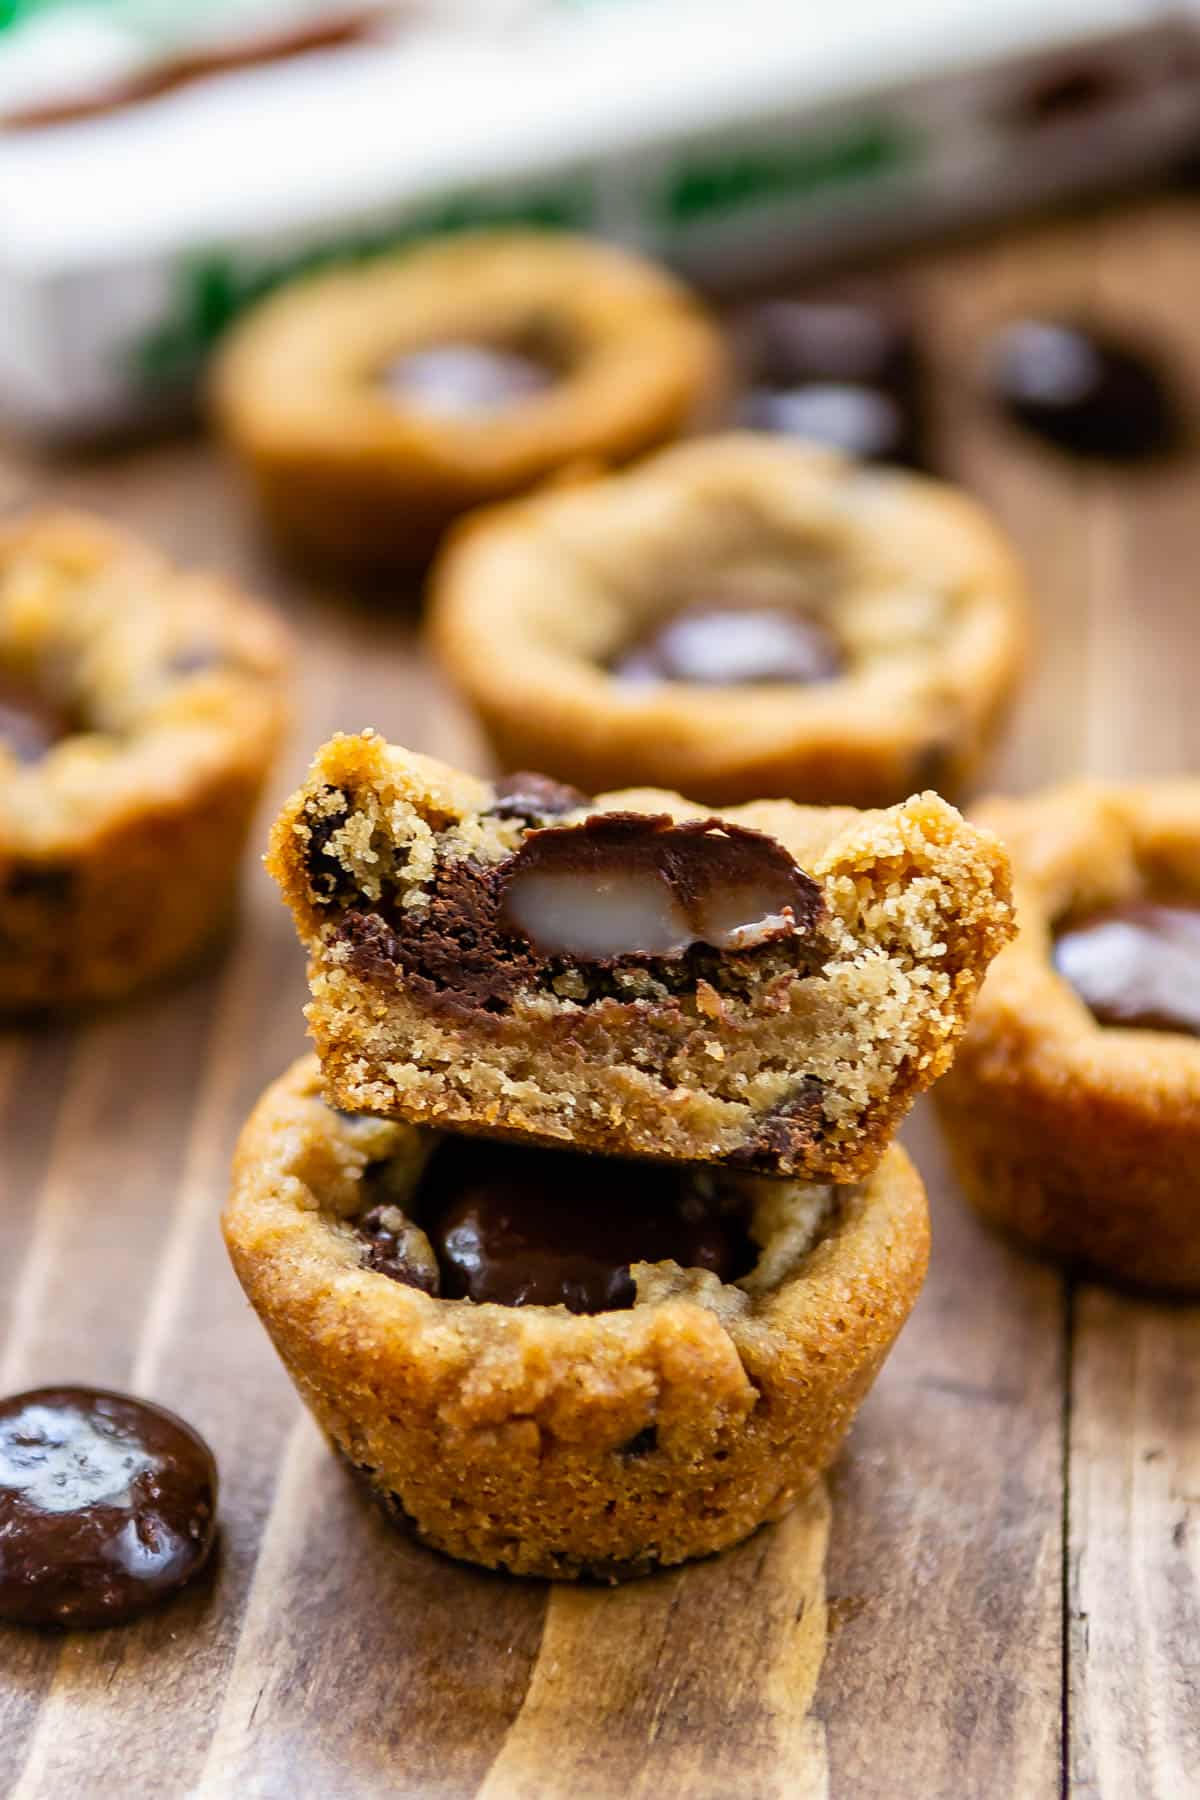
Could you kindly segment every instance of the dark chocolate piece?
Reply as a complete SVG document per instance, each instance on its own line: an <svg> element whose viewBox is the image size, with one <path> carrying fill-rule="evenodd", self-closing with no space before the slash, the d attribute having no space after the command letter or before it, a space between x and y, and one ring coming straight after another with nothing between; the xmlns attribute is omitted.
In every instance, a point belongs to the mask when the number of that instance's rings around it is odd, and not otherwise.
<svg viewBox="0 0 1200 1800"><path fill-rule="evenodd" d="M502 777L495 785L495 797L489 812L501 817L523 819L532 823L544 818L556 817L588 806L589 797L576 788L535 772L519 771Z"/></svg>
<svg viewBox="0 0 1200 1800"><path fill-rule="evenodd" d="M1177 414L1160 371L1143 351L1108 334L1066 321L1027 319L1010 324L994 339L987 354L988 380L996 400L1014 420L1061 448L1080 455L1113 460L1138 460L1170 449L1180 435Z"/></svg>
<svg viewBox="0 0 1200 1800"><path fill-rule="evenodd" d="M95 1628L122 1623L173 1594L199 1572L209 1555L215 1532L217 1481L215 1461L203 1440L173 1413L129 1397L85 1388L59 1387L27 1392L0 1402L0 1618L23 1624Z"/></svg>
<svg viewBox="0 0 1200 1800"><path fill-rule="evenodd" d="M1065 928L1054 946L1054 963L1101 1024L1200 1035L1200 907L1136 902L1095 915Z"/></svg>
<svg viewBox="0 0 1200 1800"><path fill-rule="evenodd" d="M437 1295L440 1288L438 1265L424 1233L405 1218L397 1206L385 1204L373 1207L359 1219L357 1228L367 1245L366 1266L400 1283L418 1288L431 1295Z"/></svg>
<svg viewBox="0 0 1200 1800"><path fill-rule="evenodd" d="M738 331L748 383L739 412L747 427L820 442L859 459L924 466L917 354L910 323L898 308L849 299L820 301L786 300L767 302L744 313Z"/></svg>
<svg viewBox="0 0 1200 1800"><path fill-rule="evenodd" d="M500 927L525 939L541 955L569 957L580 962L606 962L626 956L672 957L698 942L723 950L736 950L812 932L822 912L821 890L779 843L762 833L710 818L676 824L668 815L595 814L582 824L530 832L517 852L500 867Z"/></svg>
<svg viewBox="0 0 1200 1800"><path fill-rule="evenodd" d="M793 388L755 388L747 394L742 410L742 422L749 428L815 442L862 461L922 465L913 425L899 399L883 390L846 384L813 383Z"/></svg>
<svg viewBox="0 0 1200 1800"><path fill-rule="evenodd" d="M691 605L664 620L620 654L611 671L622 681L640 683L669 681L708 685L775 683L813 684L835 678L845 662L839 644L827 627L814 616L786 606L736 606L715 601Z"/></svg>
<svg viewBox="0 0 1200 1800"><path fill-rule="evenodd" d="M515 349L497 345L448 342L408 352L389 363L382 378L387 391L402 405L445 418L466 418L503 410L543 394L556 381L556 373L545 363Z"/></svg>
<svg viewBox="0 0 1200 1800"><path fill-rule="evenodd" d="M630 1264L673 1259L685 1267L708 1269L727 1282L752 1267L753 1252L740 1219L703 1203L688 1188L686 1175L655 1165L551 1150L523 1148L452 1136L435 1151L413 1204L435 1249L441 1269L443 1296L506 1305L563 1305L575 1313L628 1309L636 1299Z"/></svg>
<svg viewBox="0 0 1200 1800"><path fill-rule="evenodd" d="M23 763L36 763L58 742L71 733L71 724L65 713L33 688L18 682L0 672L0 741Z"/></svg>
<svg viewBox="0 0 1200 1800"><path fill-rule="evenodd" d="M792 1094L761 1121L753 1139L729 1157L730 1166L775 1175L781 1166L793 1165L824 1138L823 1084L816 1077L802 1077Z"/></svg>
<svg viewBox="0 0 1200 1800"><path fill-rule="evenodd" d="M753 377L770 386L787 388L809 383L841 383L901 390L911 387L916 373L915 343L909 321L898 308L848 298L820 300L771 300L748 309L741 315L740 330Z"/></svg>

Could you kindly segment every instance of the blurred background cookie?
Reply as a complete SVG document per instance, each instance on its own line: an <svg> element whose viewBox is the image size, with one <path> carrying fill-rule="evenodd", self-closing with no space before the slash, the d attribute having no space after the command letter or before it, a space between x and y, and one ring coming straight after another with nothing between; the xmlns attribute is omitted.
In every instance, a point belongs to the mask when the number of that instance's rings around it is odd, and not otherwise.
<svg viewBox="0 0 1200 1800"><path fill-rule="evenodd" d="M1200 1150L1200 781L1179 779L1136 785L1076 784L1023 800L992 801L979 815L1002 835L1013 856L1020 935L994 962L956 1062L934 1094L965 1191L981 1215L1032 1245L1116 1281L1191 1293L1200 1292L1200 1224L1194 1199Z"/></svg>
<svg viewBox="0 0 1200 1800"><path fill-rule="evenodd" d="M628 252L568 235L516 230L478 233L435 242L362 266L316 276L267 301L235 329L218 360L212 391L218 424L247 466L270 522L284 539L307 553L360 565L396 568L424 558L448 523L471 506L517 493L576 468L625 462L712 417L726 387L726 351L699 303L672 277Z"/></svg>
<svg viewBox="0 0 1200 1800"><path fill-rule="evenodd" d="M180 571L148 547L91 517L50 513L0 527L0 1011L73 1006L126 992L196 951L227 917L235 893L245 835L284 725L285 636L267 611L217 577Z"/></svg>
<svg viewBox="0 0 1200 1800"><path fill-rule="evenodd" d="M1025 659L1029 627L1025 581L1002 535L979 506L955 490L900 471L867 470L835 453L750 434L734 434L672 449L628 474L496 512L465 529L447 546L432 575L431 632L447 670L478 713L504 767L537 767L590 791L625 785L662 785L712 804L738 803L764 794L820 803L887 805L927 786L954 793L970 778L997 730Z"/></svg>

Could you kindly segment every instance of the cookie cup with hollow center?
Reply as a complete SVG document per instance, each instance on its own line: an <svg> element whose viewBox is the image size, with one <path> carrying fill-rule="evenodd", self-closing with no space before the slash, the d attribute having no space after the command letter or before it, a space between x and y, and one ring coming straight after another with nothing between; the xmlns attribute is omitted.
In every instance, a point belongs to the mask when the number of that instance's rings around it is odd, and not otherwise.
<svg viewBox="0 0 1200 1800"><path fill-rule="evenodd" d="M913 474L861 466L833 452L752 434L730 434L667 450L628 473L493 511L465 524L445 547L432 575L431 634L441 661L478 714L505 768L537 768L590 792L640 786L667 787L715 807L770 796L817 803L883 807L930 786L952 796L968 783L997 731L1027 655L1029 614L1025 582L1003 537L978 505L953 489ZM623 653L673 616L699 605L797 614L840 648L840 668L819 680L629 680L618 668Z"/></svg>
<svg viewBox="0 0 1200 1800"><path fill-rule="evenodd" d="M1185 1033L1101 1024L1053 963L1055 933L1069 922L1130 902L1164 898L1200 906L1200 783L1191 779L1125 785L1073 784L1024 800L993 801L979 809L978 818L1002 836L1013 858L1018 935L990 968L953 1067L933 1093L964 1191L981 1216L1035 1248L1118 1283L1188 1294L1200 1293L1200 1215L1196 1203L1196 1171L1200 1164L1200 1040Z"/></svg>
<svg viewBox="0 0 1200 1800"><path fill-rule="evenodd" d="M318 558L382 569L410 566L426 557L444 528L464 510L524 491L560 474L626 462L718 415L727 385L727 357L720 334L693 296L664 270L614 247L559 232L497 230L465 234L304 280L265 301L234 329L216 364L211 396L219 425L251 475L269 520L285 541ZM547 372L544 385L496 404L430 405L437 395L410 391L395 376L406 358L457 349L519 355Z"/></svg>
<svg viewBox="0 0 1200 1800"><path fill-rule="evenodd" d="M524 1575L617 1579L720 1550L783 1514L827 1467L917 1296L928 1259L928 1222L922 1183L902 1151L894 1146L865 1184L833 1190L741 1177L759 1255L752 1272L735 1285L673 1263L633 1265L638 1297L630 1309L578 1317L561 1307L511 1307L437 1298L365 1266L364 1243L352 1224L363 1207L364 1170L388 1159L410 1170L414 1191L431 1136L405 1124L337 1113L323 1102L316 1060L306 1057L266 1091L242 1133L223 1225L240 1281L316 1421L394 1515L428 1544L462 1559Z"/></svg>
<svg viewBox="0 0 1200 1800"><path fill-rule="evenodd" d="M75 1006L117 997L193 955L227 922L235 897L241 852L266 776L286 724L287 636L268 611L219 578L177 569L139 540L87 515L54 512L0 526L0 1013ZM63 735L30 761L5 730L4 695L48 705L63 722Z"/></svg>

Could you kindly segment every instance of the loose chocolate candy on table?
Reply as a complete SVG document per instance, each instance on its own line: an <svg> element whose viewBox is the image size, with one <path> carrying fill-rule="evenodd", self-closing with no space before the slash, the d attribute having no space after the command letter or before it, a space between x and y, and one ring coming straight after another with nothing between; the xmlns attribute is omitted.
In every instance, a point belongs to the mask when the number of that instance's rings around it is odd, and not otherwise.
<svg viewBox="0 0 1200 1800"><path fill-rule="evenodd" d="M668 616L620 654L611 670L621 681L640 684L667 681L716 686L769 683L812 684L834 679L844 666L842 651L832 632L814 615L787 606L736 606L720 600L694 604Z"/></svg>
<svg viewBox="0 0 1200 1800"><path fill-rule="evenodd" d="M366 1266L401 1283L435 1295L441 1290L438 1264L424 1233L407 1218L397 1206L385 1204L373 1207L358 1220L358 1229L367 1246Z"/></svg>
<svg viewBox="0 0 1200 1800"><path fill-rule="evenodd" d="M550 366L516 350L501 346L463 342L434 345L406 353L390 362L384 374L384 385L396 400L426 412L450 418L495 412L540 395L557 379Z"/></svg>
<svg viewBox="0 0 1200 1800"><path fill-rule="evenodd" d="M899 309L848 299L827 301L780 300L762 304L744 313L739 333L748 380L740 417L749 428L818 441L862 460L922 464L918 366L912 329Z"/></svg>
<svg viewBox="0 0 1200 1800"><path fill-rule="evenodd" d="M538 954L602 963L621 958L675 956L697 942L725 951L745 951L767 942L811 935L823 911L822 891L778 842L762 833L710 818L676 824L667 815L615 813L594 815L579 826L551 827L529 834L504 867L499 917L502 930L524 937Z"/></svg>
<svg viewBox="0 0 1200 1800"><path fill-rule="evenodd" d="M443 1296L506 1305L563 1305L575 1313L628 1309L636 1299L630 1264L672 1259L687 1267L711 1270L723 1280L734 1279L751 1267L754 1254L740 1217L719 1212L684 1194L681 1175L655 1165L557 1151L520 1148L464 1138L450 1138L433 1154L415 1203L439 1258Z"/></svg>
<svg viewBox="0 0 1200 1800"><path fill-rule="evenodd" d="M743 422L750 428L813 441L863 461L916 464L920 459L912 420L897 397L883 390L846 384L812 383L790 388L757 388L748 393L743 408Z"/></svg>
<svg viewBox="0 0 1200 1800"><path fill-rule="evenodd" d="M200 1572L209 1554L215 1534L217 1475L214 1459L202 1439L175 1415L137 1399L87 1388L51 1387L0 1400L0 1620L41 1626L94 1627L121 1624L171 1595Z"/></svg>
<svg viewBox="0 0 1200 1800"><path fill-rule="evenodd" d="M70 731L69 723L61 711L32 688L14 680L0 672L0 741L23 763L37 762Z"/></svg>
<svg viewBox="0 0 1200 1800"><path fill-rule="evenodd" d="M992 342L985 359L992 394L1013 419L1062 448L1081 455L1116 460L1135 460L1168 450L1178 437L1178 418L1163 376L1145 352L1108 334L1068 320L1023 319L1006 326Z"/></svg>
<svg viewBox="0 0 1200 1800"><path fill-rule="evenodd" d="M1060 932L1054 947L1054 963L1101 1024L1200 1035L1200 907L1136 902L1088 917Z"/></svg>
<svg viewBox="0 0 1200 1800"><path fill-rule="evenodd" d="M916 364L915 342L908 320L899 309L855 300L784 300L762 302L743 315L742 330L754 379L771 386L785 388L809 382L847 383L859 386L905 389L914 381Z"/></svg>

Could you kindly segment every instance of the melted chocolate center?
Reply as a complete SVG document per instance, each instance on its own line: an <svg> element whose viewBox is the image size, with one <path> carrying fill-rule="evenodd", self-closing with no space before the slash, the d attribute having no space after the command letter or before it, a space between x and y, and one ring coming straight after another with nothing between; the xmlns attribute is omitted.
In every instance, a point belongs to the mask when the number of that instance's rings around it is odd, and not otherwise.
<svg viewBox="0 0 1200 1800"><path fill-rule="evenodd" d="M64 1386L28 1392L0 1402L0 1618L33 1625L100 1626L120 1624L177 1591L201 1569L211 1549L215 1527L217 1480L215 1462L206 1445L184 1422L165 1410L121 1395Z"/></svg>
<svg viewBox="0 0 1200 1800"><path fill-rule="evenodd" d="M71 733L71 724L65 714L33 689L0 672L0 740L22 763L32 763L42 759L52 746Z"/></svg>
<svg viewBox="0 0 1200 1800"><path fill-rule="evenodd" d="M1062 931L1054 947L1054 963L1101 1024L1200 1035L1200 907L1137 902L1098 914Z"/></svg>
<svg viewBox="0 0 1200 1800"><path fill-rule="evenodd" d="M675 824L668 816L617 813L594 815L582 824L531 832L502 870L499 921L502 929L520 935L541 955L600 962L627 956L658 957L678 955L697 942L732 952L812 931L822 910L820 888L776 841L761 833L711 819Z"/></svg>
<svg viewBox="0 0 1200 1800"><path fill-rule="evenodd" d="M673 1260L685 1267L711 1270L723 1281L733 1280L752 1266L755 1254L741 1220L700 1201L680 1174L654 1165L550 1150L521 1148L465 1138L448 1138L433 1155L413 1204L439 1260L442 1296L505 1305L563 1305L576 1314L629 1308L636 1299L630 1264Z"/></svg>
<svg viewBox="0 0 1200 1800"><path fill-rule="evenodd" d="M545 363L513 348L464 342L434 345L407 353L393 360L383 374L386 390L403 406L445 418L463 418L500 411L543 394L556 380L556 373Z"/></svg>
<svg viewBox="0 0 1200 1800"><path fill-rule="evenodd" d="M679 682L717 686L770 683L818 684L838 676L844 664L841 648L831 632L817 618L786 606L739 607L717 602L692 605L656 624L648 634L623 651L613 665L613 674L628 683Z"/></svg>

